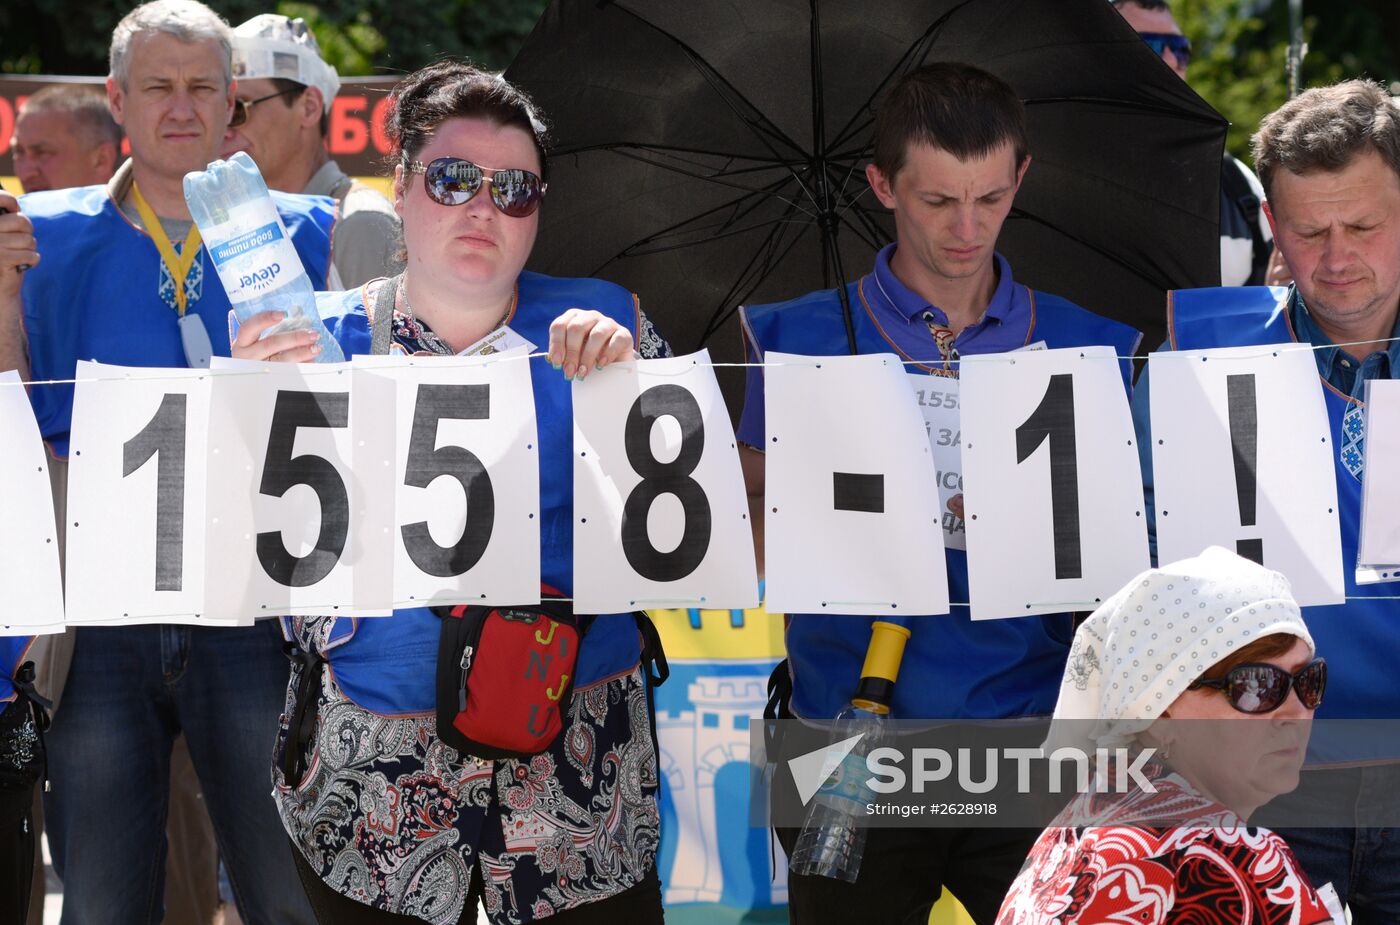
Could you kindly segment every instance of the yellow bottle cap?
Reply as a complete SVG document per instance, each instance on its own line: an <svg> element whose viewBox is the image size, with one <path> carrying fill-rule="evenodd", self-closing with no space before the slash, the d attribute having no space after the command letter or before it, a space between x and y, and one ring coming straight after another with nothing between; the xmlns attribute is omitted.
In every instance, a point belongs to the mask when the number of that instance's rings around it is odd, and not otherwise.
<svg viewBox="0 0 1400 925"><path fill-rule="evenodd" d="M861 673L861 678L881 678L893 684L897 679L906 643L911 634L909 628L882 621L876 621L872 624L871 639Z"/></svg>

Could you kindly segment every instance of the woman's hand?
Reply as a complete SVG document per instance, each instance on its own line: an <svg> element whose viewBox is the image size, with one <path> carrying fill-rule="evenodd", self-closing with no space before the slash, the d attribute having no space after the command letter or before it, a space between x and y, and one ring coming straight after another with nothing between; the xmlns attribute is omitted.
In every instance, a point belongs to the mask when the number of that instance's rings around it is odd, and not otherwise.
<svg viewBox="0 0 1400 925"><path fill-rule="evenodd" d="M320 351L316 332L307 330L285 331L259 340L261 333L286 318L284 312L268 311L253 316L240 326L231 347L232 357L240 359L285 362L311 362Z"/></svg>
<svg viewBox="0 0 1400 925"><path fill-rule="evenodd" d="M633 355L633 340L629 331L620 324L597 311L571 308L553 321L550 328L548 360L557 369L562 368L565 377L582 380L590 369L601 369L611 363L630 359Z"/></svg>

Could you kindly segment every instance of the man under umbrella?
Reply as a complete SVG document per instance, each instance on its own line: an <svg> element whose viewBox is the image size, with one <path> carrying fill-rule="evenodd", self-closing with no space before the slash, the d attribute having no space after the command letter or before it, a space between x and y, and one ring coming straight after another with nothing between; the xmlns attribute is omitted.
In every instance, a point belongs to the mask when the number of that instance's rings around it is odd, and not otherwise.
<svg viewBox="0 0 1400 925"><path fill-rule="evenodd" d="M879 252L872 271L847 287L857 350L862 353L897 352L913 371L956 378L960 355L1002 352L1041 342L1050 348L1109 344L1121 357L1133 354L1139 333L1057 297L1016 283L1009 262L993 249L1030 162L1023 105L1009 84L969 64L939 63L915 70L894 83L876 110L874 159L866 174L878 200L893 212L897 240ZM1073 629L1070 613L973 624L965 606L955 606L951 616L900 621L912 631L891 712L896 720L988 719L1048 715L1053 709ZM856 883L793 874L788 882L794 923L921 920L947 885L978 923L991 923L1037 832L985 828L871 829ZM874 617L789 615L786 636L788 660L777 672L792 683L786 709L798 717L818 721L833 718L855 691ZM741 311L751 361L772 350L813 356L849 352L839 293L824 289L781 304L749 305ZM761 549L765 435L762 368L752 367L738 434ZM966 602L968 585L965 551L946 552L952 600ZM779 829L779 838L790 852L798 832ZM955 516L962 514L960 497L949 502ZM1126 389L1131 367L1121 361Z"/></svg>

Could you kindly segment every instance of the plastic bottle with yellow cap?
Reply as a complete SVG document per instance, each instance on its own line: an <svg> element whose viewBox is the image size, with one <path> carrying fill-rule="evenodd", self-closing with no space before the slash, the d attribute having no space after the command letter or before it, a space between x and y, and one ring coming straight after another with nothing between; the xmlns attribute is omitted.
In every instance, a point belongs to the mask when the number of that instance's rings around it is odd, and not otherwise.
<svg viewBox="0 0 1400 925"><path fill-rule="evenodd" d="M861 823L866 814L865 805L874 799L865 782L869 776L864 757L893 738L887 722L905 645L911 633L908 628L879 620L872 624L871 639L854 697L833 721L832 742L842 742L861 734L861 739L837 765L812 800L790 861L790 870L796 874L827 877L854 883L858 876L868 831Z"/></svg>

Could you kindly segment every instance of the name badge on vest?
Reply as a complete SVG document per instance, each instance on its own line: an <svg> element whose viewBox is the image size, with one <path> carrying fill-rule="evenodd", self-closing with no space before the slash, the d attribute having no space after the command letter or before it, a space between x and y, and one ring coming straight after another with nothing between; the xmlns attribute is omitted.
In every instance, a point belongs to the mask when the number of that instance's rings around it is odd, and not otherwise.
<svg viewBox="0 0 1400 925"><path fill-rule="evenodd" d="M209 335L201 319L197 315L187 313L181 316L178 321L183 349L187 363L190 368L209 368L213 351Z"/></svg>
<svg viewBox="0 0 1400 925"><path fill-rule="evenodd" d="M461 351L457 356L486 356L505 352L523 346L532 353L536 350L536 346L507 326L502 326L475 343Z"/></svg>

